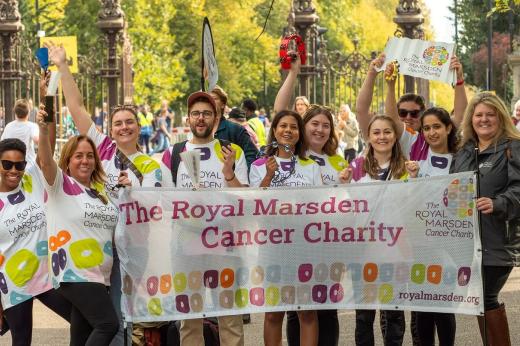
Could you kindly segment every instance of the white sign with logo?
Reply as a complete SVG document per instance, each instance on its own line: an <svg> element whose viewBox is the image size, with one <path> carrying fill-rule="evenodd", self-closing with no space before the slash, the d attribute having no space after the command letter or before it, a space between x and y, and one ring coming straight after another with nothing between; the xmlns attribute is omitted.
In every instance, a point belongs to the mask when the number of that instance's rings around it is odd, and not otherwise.
<svg viewBox="0 0 520 346"><path fill-rule="evenodd" d="M456 76L455 71L449 69L451 57L453 56L455 49L455 44L451 43L425 41L423 40L404 38L391 38L387 43L384 52L386 56L384 66L379 70L384 70L387 64L395 60L399 62L399 73L402 74L430 80L438 80L446 83L455 84L456 80Z"/></svg>

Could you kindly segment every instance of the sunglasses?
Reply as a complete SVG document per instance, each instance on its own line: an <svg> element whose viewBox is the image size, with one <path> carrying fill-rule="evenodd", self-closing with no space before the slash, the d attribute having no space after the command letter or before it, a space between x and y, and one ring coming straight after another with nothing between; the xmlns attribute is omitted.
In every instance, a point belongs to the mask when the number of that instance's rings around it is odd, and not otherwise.
<svg viewBox="0 0 520 346"><path fill-rule="evenodd" d="M407 115L409 115L413 118L417 118L421 115L422 111L420 110L414 110L398 109L398 113L400 117L407 117Z"/></svg>
<svg viewBox="0 0 520 346"><path fill-rule="evenodd" d="M8 160L1 160L1 163L4 170L11 170L13 167L14 166L17 171L24 171L27 164L27 162L25 161L18 161L16 162Z"/></svg>

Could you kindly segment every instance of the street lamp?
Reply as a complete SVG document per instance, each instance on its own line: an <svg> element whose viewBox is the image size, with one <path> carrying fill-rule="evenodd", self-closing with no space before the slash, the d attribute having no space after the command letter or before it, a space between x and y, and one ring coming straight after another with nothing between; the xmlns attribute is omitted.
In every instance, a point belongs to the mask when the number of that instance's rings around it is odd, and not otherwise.
<svg viewBox="0 0 520 346"><path fill-rule="evenodd" d="M0 84L2 85L3 101L3 106L5 110L5 124L15 119L13 113L14 99L15 95L14 90L15 81L21 79L19 69L15 69L15 64L16 60L13 54L13 48L17 42L18 38L18 34L24 28L21 22L21 17L18 8L18 0L0 0L0 33L2 44L2 56L3 58L0 71Z"/></svg>

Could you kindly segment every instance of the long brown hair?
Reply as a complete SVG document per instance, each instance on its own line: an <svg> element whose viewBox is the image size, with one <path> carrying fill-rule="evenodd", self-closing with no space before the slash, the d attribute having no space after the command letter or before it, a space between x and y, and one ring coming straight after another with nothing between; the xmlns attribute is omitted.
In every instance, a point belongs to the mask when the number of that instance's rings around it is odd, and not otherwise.
<svg viewBox="0 0 520 346"><path fill-rule="evenodd" d="M304 130L304 126L302 118L299 114L293 111L288 110L284 110L277 113L272 121L270 130L268 136L267 142L271 143L276 140L274 133L278 124L283 117L290 116L296 119L298 127L299 133L299 137L298 141L295 146L295 153L300 159L307 160L306 156L306 152L308 147L305 138ZM267 155L271 156L275 154L278 148L269 147L267 151Z"/></svg>
<svg viewBox="0 0 520 346"><path fill-rule="evenodd" d="M389 168L391 173L391 177L395 179L399 179L406 173L405 162L405 158L403 154L397 137L398 129L396 122L388 116L384 115L377 115L373 117L368 126L368 133L370 137L370 131L372 126L375 121L386 121L391 125L395 138L395 142L392 148L392 152L390 160L390 164ZM368 142L367 153L363 165L364 171L373 179L377 179L379 178L378 174L381 168L374 156L374 150L369 140Z"/></svg>
<svg viewBox="0 0 520 346"><path fill-rule="evenodd" d="M70 138L63 147L61 153L58 165L61 170L69 174L68 165L80 142L85 141L89 143L93 150L95 161L95 166L91 176L91 183L99 183L104 184L106 177L95 145L91 138L85 135L78 135Z"/></svg>
<svg viewBox="0 0 520 346"><path fill-rule="evenodd" d="M322 114L327 117L330 125L330 132L329 137L327 141L322 148L323 152L329 156L335 155L338 147L338 140L337 136L335 132L334 122L333 118L332 113L328 108L322 106L316 105L312 105L307 110L304 115L303 120L304 126L314 117L320 114Z"/></svg>

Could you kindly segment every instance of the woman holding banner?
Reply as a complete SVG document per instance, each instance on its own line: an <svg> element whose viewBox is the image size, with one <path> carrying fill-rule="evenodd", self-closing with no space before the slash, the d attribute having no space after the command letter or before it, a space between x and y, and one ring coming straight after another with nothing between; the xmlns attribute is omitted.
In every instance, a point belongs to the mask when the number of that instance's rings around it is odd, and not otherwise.
<svg viewBox="0 0 520 346"><path fill-rule="evenodd" d="M108 118L108 125L110 136L105 135L97 130L83 103L82 96L66 62L66 54L64 48L48 45L50 59L58 68L61 74L64 96L75 123L81 135L90 137L96 146L103 168L106 173L105 190L112 200L117 199L120 186L117 182L122 172L127 175L133 186L151 187L172 186L173 183L168 169L161 169L162 163L155 160L150 156L143 153L138 143L141 127L137 110L133 105L120 105L112 109ZM113 345L123 345L123 325L120 306L121 294L121 278L119 260L115 246L113 249L114 261L113 271L111 277L111 289L110 293L115 307L121 321L119 332L114 340Z"/></svg>
<svg viewBox="0 0 520 346"><path fill-rule="evenodd" d="M442 108L433 107L425 111L420 119L420 132L417 139L412 146L410 153L410 159L414 160L407 163L407 167L410 177L425 177L445 175L449 174L449 168L452 161L452 157L457 149L457 139L455 126L447 111ZM431 346L435 345L435 330L437 330L439 344L447 346L455 344L456 323L455 314L450 313L416 312L416 325L417 335L422 346Z"/></svg>
<svg viewBox="0 0 520 346"><path fill-rule="evenodd" d="M58 166L54 160L48 133L48 124L44 122L45 112L40 109L37 118L40 129L39 161L49 195L48 208L49 253L53 284L61 295L72 304L70 337L72 345L108 345L117 332L119 324L116 312L110 298L107 288L110 284L110 277L112 266L112 240L118 217L118 207L110 203L103 188L105 175L95 146L91 139L83 135L73 137L64 145ZM117 183L126 186L131 182L127 175L121 175Z"/></svg>
<svg viewBox="0 0 520 346"><path fill-rule="evenodd" d="M272 122L268 137L268 145L264 152L265 156L253 162L250 172L250 186L257 187L315 186L323 184L318 164L305 156L307 145L304 135L305 131L302 118L298 113L286 110L277 113ZM318 341L318 324L316 311L297 311L300 327L300 345L316 346ZM264 341L265 345L277 346L281 344L284 312L270 312L265 314L264 327Z"/></svg>
<svg viewBox="0 0 520 346"><path fill-rule="evenodd" d="M520 265L520 135L516 129L505 105L501 99L489 92L478 93L468 104L461 126L461 140L460 149L453 158L450 173L477 170L478 175L479 195L476 201L476 207L481 216L480 226L483 251L483 279L485 315L477 317L483 341L490 345L511 345L505 306L498 302L498 295L505 284L513 267Z"/></svg>
<svg viewBox="0 0 520 346"><path fill-rule="evenodd" d="M397 135L397 125L390 117L383 115L376 115L368 125L368 144L365 156L361 156L352 161L348 169L341 172L340 179L360 183L404 179L408 176L405 165L405 158L401 150ZM382 324L385 331L383 337L385 345L402 345L405 327L403 311L380 311ZM355 335L356 345L374 345L374 335L373 326L376 310L356 310L356 322Z"/></svg>

